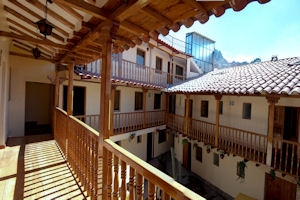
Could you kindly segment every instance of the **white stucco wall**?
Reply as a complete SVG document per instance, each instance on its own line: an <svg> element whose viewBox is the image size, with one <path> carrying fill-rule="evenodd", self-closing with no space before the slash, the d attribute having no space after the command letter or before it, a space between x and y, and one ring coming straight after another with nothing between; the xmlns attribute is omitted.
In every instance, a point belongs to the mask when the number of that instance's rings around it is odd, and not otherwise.
<svg viewBox="0 0 300 200"><path fill-rule="evenodd" d="M9 81L10 67L9 52L10 40L6 38L0 37L0 88L1 92L0 93L0 146L4 146L6 142L8 134L8 109L9 89Z"/></svg>

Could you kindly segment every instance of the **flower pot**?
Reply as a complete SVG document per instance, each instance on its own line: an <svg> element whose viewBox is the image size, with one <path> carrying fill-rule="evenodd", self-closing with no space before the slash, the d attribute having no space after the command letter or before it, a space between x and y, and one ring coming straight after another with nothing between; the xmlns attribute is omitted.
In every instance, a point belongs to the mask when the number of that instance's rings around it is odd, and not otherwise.
<svg viewBox="0 0 300 200"><path fill-rule="evenodd" d="M207 153L210 153L210 149L207 149Z"/></svg>
<svg viewBox="0 0 300 200"><path fill-rule="evenodd" d="M222 160L224 158L224 154L221 154L220 157Z"/></svg>

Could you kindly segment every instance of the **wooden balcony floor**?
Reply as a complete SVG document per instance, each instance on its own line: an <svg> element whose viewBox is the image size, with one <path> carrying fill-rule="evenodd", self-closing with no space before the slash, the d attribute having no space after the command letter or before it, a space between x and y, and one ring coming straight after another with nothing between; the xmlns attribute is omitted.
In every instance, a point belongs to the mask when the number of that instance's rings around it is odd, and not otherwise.
<svg viewBox="0 0 300 200"><path fill-rule="evenodd" d="M75 177L73 175L65 160L55 142L51 137L51 135L42 135L38 136L34 136L9 139L8 145L4 150L0 150L0 200L18 199L87 199L86 196Z"/></svg>

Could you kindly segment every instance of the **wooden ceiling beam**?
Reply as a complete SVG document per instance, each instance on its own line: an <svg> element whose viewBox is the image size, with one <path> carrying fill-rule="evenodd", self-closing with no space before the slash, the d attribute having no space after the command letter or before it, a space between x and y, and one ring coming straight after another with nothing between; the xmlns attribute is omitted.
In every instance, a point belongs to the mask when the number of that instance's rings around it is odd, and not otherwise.
<svg viewBox="0 0 300 200"><path fill-rule="evenodd" d="M8 22L15 25L16 26L35 36L41 39L44 39L44 37L37 33L24 26L13 20L9 18L7 18L7 22ZM23 33L25 34L24 31Z"/></svg>
<svg viewBox="0 0 300 200"><path fill-rule="evenodd" d="M22 41L26 41L34 44L50 46L56 48L60 49L64 49L67 50L65 46L65 45L58 44L51 41L43 40L36 39L26 35L16 35L18 34L2 31L0 31L0 36L6 37L8 38L17 39Z"/></svg>
<svg viewBox="0 0 300 200"><path fill-rule="evenodd" d="M117 20L121 22L125 20L135 14L136 14L136 12L142 8L143 8L149 4L152 0L132 0L127 4L125 3L120 6L114 11L110 17L112 19L113 19Z"/></svg>
<svg viewBox="0 0 300 200"><path fill-rule="evenodd" d="M155 19L159 22L164 24L165 25L169 25L173 24L173 21L161 14L155 10L148 6L144 8L140 10L140 11L149 16Z"/></svg>
<svg viewBox="0 0 300 200"><path fill-rule="evenodd" d="M60 15L59 15L55 12L49 8L49 5L48 7L48 12L47 10L48 15L49 15L55 19L68 27L73 30L74 28L75 30L75 25L70 22L64 18ZM37 8L43 12L45 11L45 5L44 5L37 0L25 0L29 3Z"/></svg>
<svg viewBox="0 0 300 200"><path fill-rule="evenodd" d="M28 13L32 16L38 19L39 20L43 19L43 17L42 17L31 10L22 4L15 0L7 0L11 3L18 7L22 10L23 10ZM63 35L67 37L69 37L69 33L68 33L62 29L58 27L55 27L55 30Z"/></svg>
<svg viewBox="0 0 300 200"><path fill-rule="evenodd" d="M18 56L22 57L36 59L32 56L34 55L25 54L12 51L11 50L9 54L14 56ZM48 61L53 63L54 61L51 59L46 58L42 57L41 57L37 60L43 60Z"/></svg>
<svg viewBox="0 0 300 200"><path fill-rule="evenodd" d="M116 38L116 39L126 43L128 45L132 48L136 46L136 44L131 40L127 38L117 35Z"/></svg>
<svg viewBox="0 0 300 200"><path fill-rule="evenodd" d="M4 10L6 11L17 18L25 22L34 27L38 26L34 23L36 22L31 21L31 20L24 16L12 9L6 6L4 6ZM62 42L64 42L64 38L54 33L52 33L51 36L52 37Z"/></svg>
<svg viewBox="0 0 300 200"><path fill-rule="evenodd" d="M199 12L203 13L207 13L207 11L201 3L194 0L183 0L183 2L194 8L196 8Z"/></svg>
<svg viewBox="0 0 300 200"><path fill-rule="evenodd" d="M17 44L13 44L14 46L20 49L30 53L32 54L32 48L34 48L28 45L22 44L24 45ZM41 52L40 58L41 57L43 57L49 59L52 57L46 54L43 53L45 52Z"/></svg>
<svg viewBox="0 0 300 200"><path fill-rule="evenodd" d="M83 21L84 17L81 15L71 7L65 5L59 2L56 2L57 6L58 6L69 14L73 17L80 21Z"/></svg>
<svg viewBox="0 0 300 200"><path fill-rule="evenodd" d="M46 48L40 45L37 45L38 48L45 52L48 52L44 54L47 54L54 57L55 54L56 53L50 50L48 49L50 48ZM23 45L25 45L25 43L21 42L18 40L13 40L13 42Z"/></svg>

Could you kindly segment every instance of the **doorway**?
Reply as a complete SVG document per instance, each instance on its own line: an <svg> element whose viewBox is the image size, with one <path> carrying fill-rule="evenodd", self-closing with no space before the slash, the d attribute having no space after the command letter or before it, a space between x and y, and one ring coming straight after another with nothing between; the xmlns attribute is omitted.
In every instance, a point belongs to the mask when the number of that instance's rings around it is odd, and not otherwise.
<svg viewBox="0 0 300 200"><path fill-rule="evenodd" d="M152 132L150 133L148 133L147 136L147 161L148 163L151 159L152 160L153 143L153 136Z"/></svg>
<svg viewBox="0 0 300 200"><path fill-rule="evenodd" d="M187 142L183 145L183 167L188 170L190 171L191 169L191 143Z"/></svg>
<svg viewBox="0 0 300 200"><path fill-rule="evenodd" d="M85 104L86 88L84 87L74 86L73 89L73 116L84 115L85 115ZM68 86L64 86L63 89L63 108L66 112L67 110L67 105L68 101L67 100Z"/></svg>
<svg viewBox="0 0 300 200"><path fill-rule="evenodd" d="M54 100L54 86L50 84L44 83L30 82L26 82L25 99L25 136L29 135L46 134L52 133L52 123Z"/></svg>
<svg viewBox="0 0 300 200"><path fill-rule="evenodd" d="M277 177L273 178L268 174L266 172L265 177L265 200L296 200L296 197L297 185L283 179Z"/></svg>

